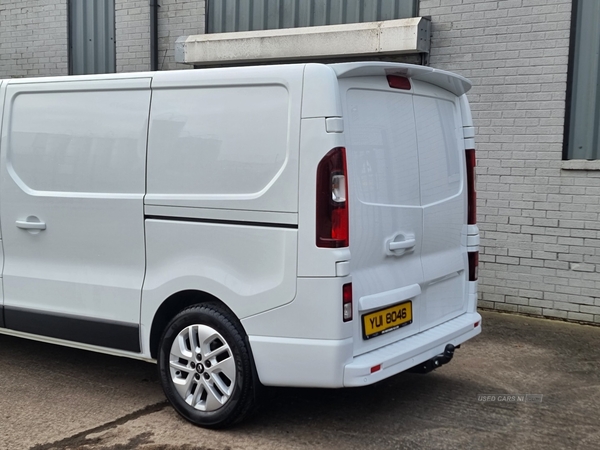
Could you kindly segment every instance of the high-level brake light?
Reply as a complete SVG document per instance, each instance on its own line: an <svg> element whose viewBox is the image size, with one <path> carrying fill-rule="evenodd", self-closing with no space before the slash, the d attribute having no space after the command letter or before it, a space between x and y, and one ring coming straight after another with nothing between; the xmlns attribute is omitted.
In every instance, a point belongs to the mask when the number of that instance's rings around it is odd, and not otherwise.
<svg viewBox="0 0 600 450"><path fill-rule="evenodd" d="M411 84L410 79L402 76L394 75L388 75L387 78L390 88L400 89L405 90L410 90L411 88Z"/></svg>

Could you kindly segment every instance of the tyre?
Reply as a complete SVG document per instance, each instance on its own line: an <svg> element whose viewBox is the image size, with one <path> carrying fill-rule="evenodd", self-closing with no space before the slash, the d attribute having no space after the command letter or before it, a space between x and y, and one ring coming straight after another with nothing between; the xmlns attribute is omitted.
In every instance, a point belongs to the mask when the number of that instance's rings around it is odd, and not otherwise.
<svg viewBox="0 0 600 450"><path fill-rule="evenodd" d="M159 376L165 395L176 411L187 420L199 426L210 428L222 428L233 424L241 420L254 408L258 383L245 333L234 317L225 309L213 304L203 304L186 308L173 318L165 330L161 340L158 358Z"/></svg>

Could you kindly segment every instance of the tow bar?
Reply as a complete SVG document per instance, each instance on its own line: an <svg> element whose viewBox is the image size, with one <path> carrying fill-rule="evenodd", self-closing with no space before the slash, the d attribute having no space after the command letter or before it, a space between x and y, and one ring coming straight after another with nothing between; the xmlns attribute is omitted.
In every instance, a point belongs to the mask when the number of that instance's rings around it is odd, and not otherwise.
<svg viewBox="0 0 600 450"><path fill-rule="evenodd" d="M451 361L453 357L454 353L456 347L451 344L447 344L443 353L438 355L433 358L415 366L408 370L409 372L416 373L420 373L424 374L432 371Z"/></svg>

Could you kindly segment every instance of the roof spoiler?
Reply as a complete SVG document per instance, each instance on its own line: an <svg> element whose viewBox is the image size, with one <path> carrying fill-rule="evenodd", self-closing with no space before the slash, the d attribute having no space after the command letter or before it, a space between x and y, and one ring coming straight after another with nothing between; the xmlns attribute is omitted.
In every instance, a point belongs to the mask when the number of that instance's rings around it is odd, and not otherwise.
<svg viewBox="0 0 600 450"><path fill-rule="evenodd" d="M377 76L398 75L425 82L439 87L449 91L459 97L469 91L472 86L471 81L459 75L449 72L429 67L402 63L380 62L358 62L356 63L349 63L331 64L330 66L335 72L338 78L345 78L371 76Z"/></svg>

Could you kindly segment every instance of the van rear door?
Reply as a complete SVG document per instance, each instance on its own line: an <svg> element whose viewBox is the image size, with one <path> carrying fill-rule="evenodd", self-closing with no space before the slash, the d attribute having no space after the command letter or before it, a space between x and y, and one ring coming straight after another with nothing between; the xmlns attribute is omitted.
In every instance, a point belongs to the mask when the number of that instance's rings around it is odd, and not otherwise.
<svg viewBox="0 0 600 450"><path fill-rule="evenodd" d="M424 280L421 258L423 239L423 216L420 200L419 167L413 97L411 91L391 90L385 77L359 77L340 80L342 104L344 110L349 194L351 269L356 322L355 339L355 356L420 332L421 286ZM404 322L388 329L388 318L392 319L392 314L405 314Z"/></svg>
<svg viewBox="0 0 600 450"><path fill-rule="evenodd" d="M467 273L468 261L466 249L461 243L461 235L466 219L467 200L466 196L465 155L459 99L445 89L413 79L412 86L414 94L413 99L417 132L421 194L421 204L423 212L423 242L421 256L424 274L420 306L420 329L424 330L464 313L467 307Z"/></svg>
<svg viewBox="0 0 600 450"><path fill-rule="evenodd" d="M467 305L467 248L461 244L461 233L466 220L466 205L464 148L461 148L462 126L458 96L468 89L468 81L456 76L458 82L450 86L455 92L442 88L442 78L434 74L435 84L421 80L435 71L429 68L416 69L416 78L405 72L406 77L388 79L387 75L403 65L368 63L364 67L354 64L332 66L338 75L344 116L349 192L351 269L355 307L355 356L375 349L420 332L465 312Z"/></svg>

